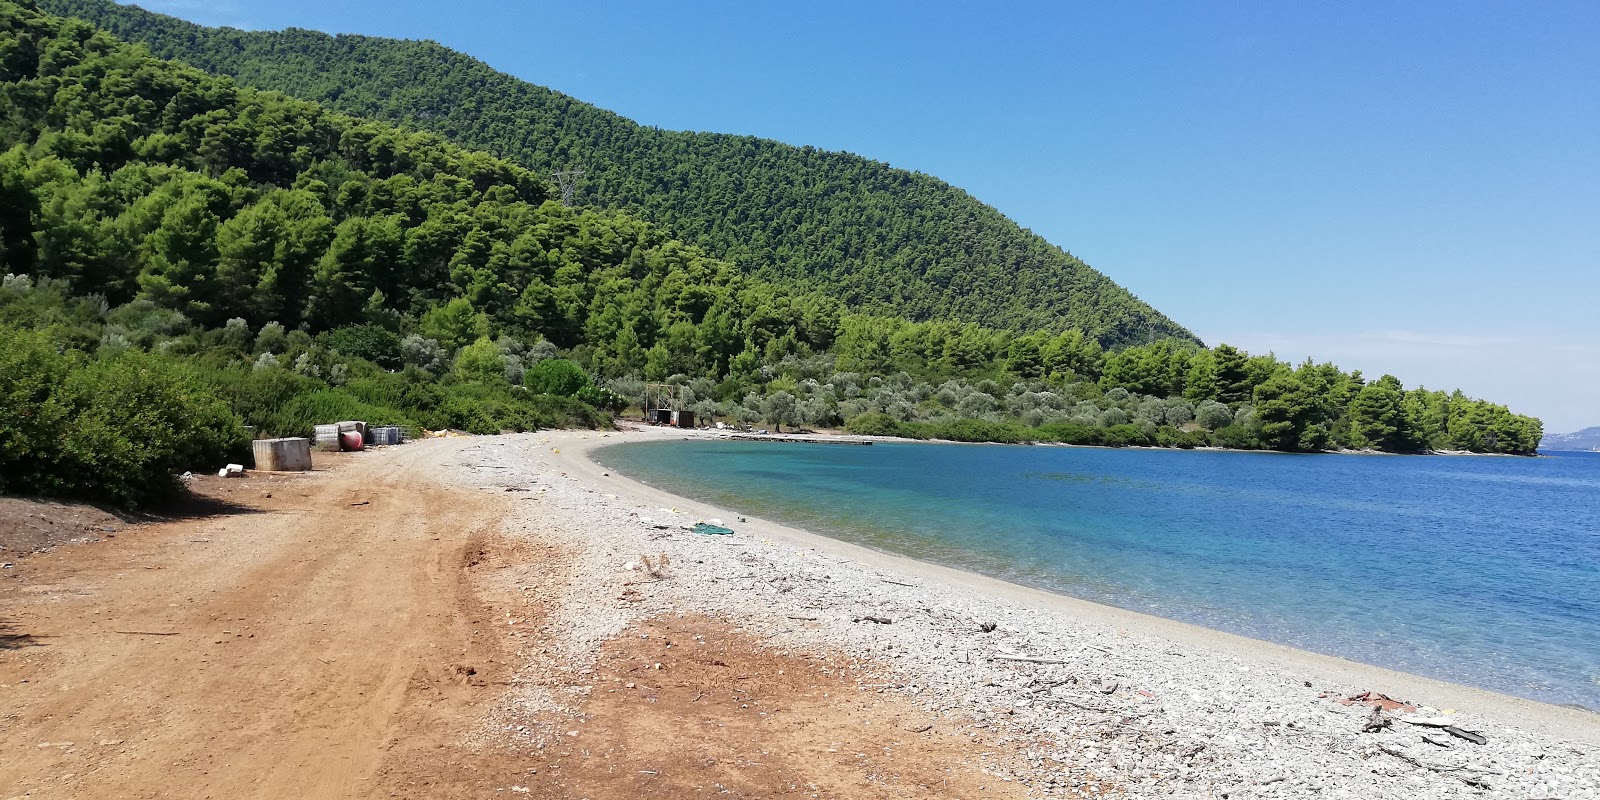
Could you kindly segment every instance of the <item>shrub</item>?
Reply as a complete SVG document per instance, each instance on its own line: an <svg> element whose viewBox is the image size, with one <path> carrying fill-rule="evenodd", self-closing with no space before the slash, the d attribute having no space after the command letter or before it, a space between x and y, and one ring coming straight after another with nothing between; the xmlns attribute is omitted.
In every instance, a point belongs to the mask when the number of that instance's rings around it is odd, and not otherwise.
<svg viewBox="0 0 1600 800"><path fill-rule="evenodd" d="M459 381L489 384L500 384L507 383L506 372L506 360L500 348L486 337L482 337L475 342L460 349L455 360L454 374Z"/></svg>
<svg viewBox="0 0 1600 800"><path fill-rule="evenodd" d="M1264 446L1255 431L1244 425L1236 423L1217 430L1212 434L1211 441L1215 446L1237 449L1260 449Z"/></svg>
<svg viewBox="0 0 1600 800"><path fill-rule="evenodd" d="M1098 445L1104 443L1103 429L1086 425L1073 423L1059 423L1040 427L1035 432L1037 437L1043 440L1079 445Z"/></svg>
<svg viewBox="0 0 1600 800"><path fill-rule="evenodd" d="M942 425L935 426L934 438L965 442L982 442L1017 443L1031 440L1029 432L1020 426L1012 423L998 423L969 419L964 419Z"/></svg>
<svg viewBox="0 0 1600 800"><path fill-rule="evenodd" d="M1183 449L1190 449L1207 444L1208 440L1204 434L1197 432L1185 432L1169 425L1159 427L1156 432L1155 441L1157 445L1164 447L1171 447Z"/></svg>
<svg viewBox="0 0 1600 800"><path fill-rule="evenodd" d="M1210 400L1205 400L1196 408L1195 421L1209 430L1219 430L1233 423L1233 413L1226 405Z"/></svg>
<svg viewBox="0 0 1600 800"><path fill-rule="evenodd" d="M576 399L594 408L613 414L619 414L627 408L629 400L622 395L605 388L597 386L591 384L580 389L575 395ZM705 413L705 418L709 420L711 414Z"/></svg>
<svg viewBox="0 0 1600 800"><path fill-rule="evenodd" d="M848 433L860 435L889 436L902 436L900 424L893 418L883 413L869 413L854 416L846 422L845 429Z"/></svg>
<svg viewBox="0 0 1600 800"><path fill-rule="evenodd" d="M1128 446L1146 446L1154 443L1153 437L1148 434L1142 426L1134 424L1121 424L1107 427L1102 434L1104 444L1115 447Z"/></svg>
<svg viewBox="0 0 1600 800"><path fill-rule="evenodd" d="M477 384L456 384L445 389L443 400L437 413L442 425L480 434L492 434L504 430L527 431L545 428L572 427L596 428L609 426L611 417L574 398L551 395L535 395L521 389Z"/></svg>
<svg viewBox="0 0 1600 800"><path fill-rule="evenodd" d="M334 352L370 361L387 369L397 369L402 365L401 348L401 338L395 333L377 325L365 324L336 329L323 334L322 339L325 346Z"/></svg>
<svg viewBox="0 0 1600 800"><path fill-rule="evenodd" d="M586 386L592 384L589 375L575 362L563 359L547 359L527 369L524 375L524 384L535 393L559 395L570 397L575 395Z"/></svg>
<svg viewBox="0 0 1600 800"><path fill-rule="evenodd" d="M175 497L183 490L177 476L183 471L208 469L244 457L248 443L239 417L188 370L164 356L125 350L95 361L74 350L59 354L43 334L0 329L0 488L3 492L87 498L132 508Z"/></svg>

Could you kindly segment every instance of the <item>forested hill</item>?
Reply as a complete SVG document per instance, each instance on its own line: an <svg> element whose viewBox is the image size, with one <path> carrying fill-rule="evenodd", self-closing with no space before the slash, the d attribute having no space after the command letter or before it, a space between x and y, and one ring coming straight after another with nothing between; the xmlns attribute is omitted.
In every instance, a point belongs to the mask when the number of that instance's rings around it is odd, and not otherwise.
<svg viewBox="0 0 1600 800"><path fill-rule="evenodd" d="M947 319L1013 330L1080 330L1110 346L1166 337L1195 341L1194 335L1076 258L944 181L865 158L751 137L656 130L543 87L497 72L476 59L432 43L305 31L257 32L208 28L104 0L40 0L41 9L86 19L128 41L144 42L159 57L174 58L254 87L280 90L350 114L402 123L517 162L543 175L578 168L577 203L630 211L736 265L745 273L804 289L822 289L856 309L917 320Z"/></svg>

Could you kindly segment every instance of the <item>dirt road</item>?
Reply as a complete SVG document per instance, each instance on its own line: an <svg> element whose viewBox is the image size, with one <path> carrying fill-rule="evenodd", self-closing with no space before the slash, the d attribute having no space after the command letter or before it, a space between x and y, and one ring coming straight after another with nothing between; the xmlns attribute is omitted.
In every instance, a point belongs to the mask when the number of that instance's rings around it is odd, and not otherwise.
<svg viewBox="0 0 1600 800"><path fill-rule="evenodd" d="M500 509L493 502L453 503L449 492L406 480L407 468L422 450L338 458L338 469L291 477L256 477L207 490L247 505L238 514L132 529L101 543L67 547L20 562L0 584L6 621L16 637L1 659L0 793L61 796L354 797L382 762L393 723L417 674L446 673L471 649L471 614L462 614L461 552L475 539L494 535Z"/></svg>
<svg viewBox="0 0 1600 800"><path fill-rule="evenodd" d="M998 786L966 763L972 745L962 733L934 730L921 712L886 701L863 702L825 657L774 656L707 619L652 620L606 644L582 670L541 661L536 631L544 604L565 588L561 539L508 538L500 529L512 503L488 493L443 488L429 476L471 440L447 440L320 459L316 473L205 481L202 492L236 505L217 516L125 528L106 539L23 558L0 576L0 797L344 798L349 797L632 797L654 790L693 795L847 797L1020 796L1020 786ZM556 743L500 734L506 720L492 713L511 687L544 681L564 690L584 680L586 697L559 715L524 719L523 730L574 728ZM691 639L710 652L653 650L666 634ZM596 587L595 602L625 603L615 587Z"/></svg>

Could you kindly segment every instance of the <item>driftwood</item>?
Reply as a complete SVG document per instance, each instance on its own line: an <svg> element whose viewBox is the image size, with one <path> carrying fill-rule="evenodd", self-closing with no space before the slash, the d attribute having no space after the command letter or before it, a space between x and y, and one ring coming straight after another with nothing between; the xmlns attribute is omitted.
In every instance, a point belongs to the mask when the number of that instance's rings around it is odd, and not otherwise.
<svg viewBox="0 0 1600 800"><path fill-rule="evenodd" d="M1401 716L1400 720L1410 725L1439 728L1451 727L1455 721L1449 717L1431 717Z"/></svg>
<svg viewBox="0 0 1600 800"><path fill-rule="evenodd" d="M163 632L149 631L127 630L115 630L113 633L128 635L157 636L174 636L181 634L178 632Z"/></svg>
<svg viewBox="0 0 1600 800"><path fill-rule="evenodd" d="M898 581L884 578L880 578L881 582L894 585L914 588L918 587L918 584Z"/></svg>
<svg viewBox="0 0 1600 800"><path fill-rule="evenodd" d="M1383 752L1417 767L1455 778L1474 788L1489 789L1489 784L1482 779L1475 776L1456 774L1462 771L1480 771L1467 767L1458 767L1426 763L1410 756L1401 751L1386 746L1380 745L1379 749Z"/></svg>
<svg viewBox="0 0 1600 800"><path fill-rule="evenodd" d="M1067 664L1071 662L1059 659L1004 655L992 655L988 658L992 660L1046 664Z"/></svg>
<svg viewBox="0 0 1600 800"><path fill-rule="evenodd" d="M1467 731L1455 726L1447 726L1441 729L1451 735L1466 740L1475 744L1482 745L1487 743L1487 737L1475 732Z"/></svg>
<svg viewBox="0 0 1600 800"><path fill-rule="evenodd" d="M855 618L851 621L859 623L864 621L887 625L892 623L891 619L884 617L867 615Z"/></svg>
<svg viewBox="0 0 1600 800"><path fill-rule="evenodd" d="M1116 712L1110 709L1082 703L1070 699L1053 696L1044 699L1044 702L1055 702L1060 703L1083 710L1100 713L1109 714L1115 714Z"/></svg>

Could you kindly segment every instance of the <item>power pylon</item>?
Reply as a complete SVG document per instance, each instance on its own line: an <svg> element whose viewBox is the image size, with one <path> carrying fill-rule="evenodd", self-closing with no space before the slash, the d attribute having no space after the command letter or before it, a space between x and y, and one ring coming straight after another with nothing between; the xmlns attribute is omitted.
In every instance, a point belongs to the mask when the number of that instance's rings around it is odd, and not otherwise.
<svg viewBox="0 0 1600 800"><path fill-rule="evenodd" d="M570 207L575 191L577 178L585 174L585 170L568 170L552 173L558 183L562 205Z"/></svg>

